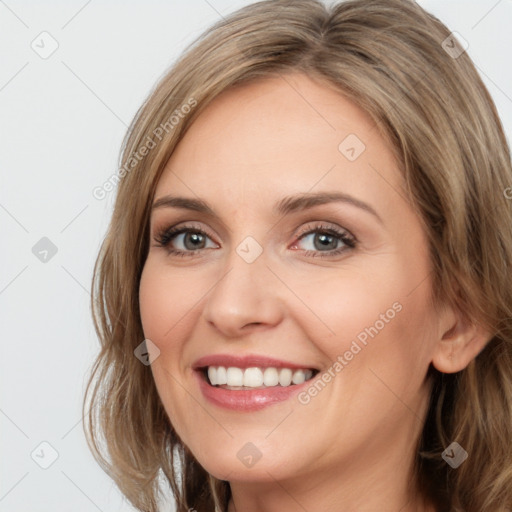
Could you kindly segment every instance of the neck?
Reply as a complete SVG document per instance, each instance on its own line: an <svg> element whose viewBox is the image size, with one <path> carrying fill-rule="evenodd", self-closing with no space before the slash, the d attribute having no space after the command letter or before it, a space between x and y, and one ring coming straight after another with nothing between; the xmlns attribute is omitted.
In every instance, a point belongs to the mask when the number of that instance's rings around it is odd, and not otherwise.
<svg viewBox="0 0 512 512"><path fill-rule="evenodd" d="M305 471L287 479L278 479L272 476L272 469L261 473L259 481L230 481L232 497L227 512L302 512L306 510L321 510L325 512L359 512L363 510L382 510L384 503L386 510L405 512L437 512L435 507L420 495L417 487L416 480L413 476L415 453L413 439L406 436L398 436L394 440L388 437L384 447L377 442L358 446L351 455L336 464L331 461L322 467L319 463Z"/></svg>
<svg viewBox="0 0 512 512"><path fill-rule="evenodd" d="M261 494L249 496L235 491L229 501L227 512L280 512L284 510L288 512L302 512L305 510L313 510L310 504L314 498L309 497L307 502L303 501L303 497L296 498L282 487L280 492L272 492L269 494ZM324 497L325 507L321 499L314 505L326 512L358 512L361 510L382 510L382 504L386 503L386 510L404 512L440 512L431 502L420 496L412 497L405 502L395 501L398 505L393 506L387 501L387 497L379 495L378 499L374 500L372 499L360 500L365 503L364 508L356 504L351 505L341 498L339 502L333 497Z"/></svg>

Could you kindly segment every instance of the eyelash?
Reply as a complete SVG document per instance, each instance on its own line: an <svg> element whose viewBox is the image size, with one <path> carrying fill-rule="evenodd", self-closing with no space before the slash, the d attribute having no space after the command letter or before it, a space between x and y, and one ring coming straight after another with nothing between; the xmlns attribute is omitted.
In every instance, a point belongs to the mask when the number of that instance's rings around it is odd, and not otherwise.
<svg viewBox="0 0 512 512"><path fill-rule="evenodd" d="M349 249L355 248L357 244L356 238L347 231L338 229L321 224L317 224L313 227L310 225L305 227L297 236L297 241L294 245L308 235L315 233L337 237L345 246L329 251L319 251L303 250L306 256L323 258L336 256ZM170 255L181 257L193 257L198 255L197 253L205 249L200 249L185 251L180 250L169 247L170 242L177 236L184 233L191 233L203 235L211 239L213 238L204 230L191 225L185 225L180 227L163 228L155 235L154 239L158 246L167 249Z"/></svg>

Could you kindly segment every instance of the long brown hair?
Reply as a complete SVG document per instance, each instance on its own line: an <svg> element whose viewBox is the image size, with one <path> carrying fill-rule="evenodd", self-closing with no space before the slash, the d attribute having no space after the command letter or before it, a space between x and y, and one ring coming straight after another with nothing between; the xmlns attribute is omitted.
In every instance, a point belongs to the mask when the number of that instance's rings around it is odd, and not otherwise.
<svg viewBox="0 0 512 512"><path fill-rule="evenodd" d="M328 7L316 0L270 0L252 4L223 19L192 44L147 98L135 117L123 144L114 213L94 269L92 311L101 349L93 367L84 400L85 428L89 445L97 459L131 503L141 511L158 511L160 496L167 484L173 491L179 512L225 510L230 493L228 483L216 480L201 467L173 430L156 390L150 369L134 357L134 351L144 338L138 305L138 287L148 248L149 213L155 189L166 162L193 121L217 95L232 86L265 77L300 71L327 83L367 112L392 148L401 167L412 203L423 222L430 242L435 298L446 300L494 334L491 340L467 368L455 374L443 374L430 367L429 374L433 382L430 407L418 446L415 476L424 494L441 509L459 512L500 512L512 507L512 271L512 209L505 192L512 184L511 154L495 107L470 58L447 28L437 19L411 0L351 0ZM455 440L469 453L469 460L454 470L441 458L442 451Z"/></svg>

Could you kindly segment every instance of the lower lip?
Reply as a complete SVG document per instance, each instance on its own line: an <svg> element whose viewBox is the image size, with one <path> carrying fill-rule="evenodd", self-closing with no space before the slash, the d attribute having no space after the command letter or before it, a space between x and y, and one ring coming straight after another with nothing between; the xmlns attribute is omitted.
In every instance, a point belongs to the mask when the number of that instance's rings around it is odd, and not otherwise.
<svg viewBox="0 0 512 512"><path fill-rule="evenodd" d="M227 409L241 411L255 411L260 410L270 405L288 400L300 392L300 390L309 385L311 381L307 381L301 384L283 387L279 386L249 390L229 390L218 387L212 386L207 382L202 372L195 371L196 376L199 380L199 386L203 395L207 400L216 405Z"/></svg>

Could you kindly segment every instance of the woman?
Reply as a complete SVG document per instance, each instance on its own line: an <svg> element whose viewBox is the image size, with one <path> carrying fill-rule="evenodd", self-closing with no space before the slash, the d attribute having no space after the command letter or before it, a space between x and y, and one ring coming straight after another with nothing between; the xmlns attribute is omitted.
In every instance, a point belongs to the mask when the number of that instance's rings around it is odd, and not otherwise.
<svg viewBox="0 0 512 512"><path fill-rule="evenodd" d="M347 1L328 8L315 0L261 2L248 6L218 23L190 48L153 91L134 119L123 148L118 192L112 221L95 268L93 313L102 348L89 384L84 411L91 407L87 428L93 453L133 505L143 511L157 511L163 482L168 482L180 511L361 510L498 512L512 507L512 286L512 216L507 194L512 182L510 153L495 107L464 48L441 22L410 0Z"/></svg>

